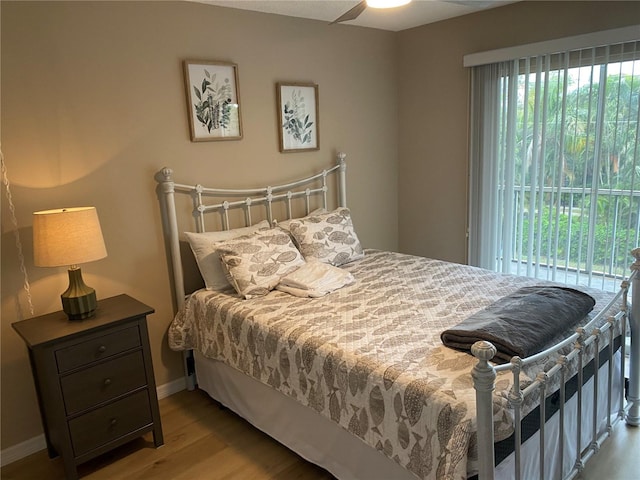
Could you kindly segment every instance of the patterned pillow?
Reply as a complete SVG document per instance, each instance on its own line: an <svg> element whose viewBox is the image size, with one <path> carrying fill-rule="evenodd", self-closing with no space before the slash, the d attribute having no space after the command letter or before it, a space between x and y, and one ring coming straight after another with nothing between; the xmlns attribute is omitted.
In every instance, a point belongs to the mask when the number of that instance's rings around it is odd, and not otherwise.
<svg viewBox="0 0 640 480"><path fill-rule="evenodd" d="M356 260L364 256L363 250L354 229L348 208L339 208L332 212L307 217L290 221L289 228L291 233L302 254L306 260L314 259L337 266Z"/></svg>
<svg viewBox="0 0 640 480"><path fill-rule="evenodd" d="M184 232L195 258L207 290L223 290L231 286L221 265L218 249L220 243L234 238L251 234L259 230L264 230L269 229L269 222L264 220L254 225L230 230L200 233Z"/></svg>
<svg viewBox="0 0 640 480"><path fill-rule="evenodd" d="M282 277L292 272L304 263L303 257L293 244L287 232L279 228L274 228L267 230L262 230L249 235L230 240L219 246L221 260L224 267L228 272L230 282L241 296L247 299L263 296L276 287Z"/></svg>
<svg viewBox="0 0 640 480"><path fill-rule="evenodd" d="M320 207L310 212L308 216L288 219L281 221L274 220L273 225L274 227L277 226L287 231L291 230L289 226L292 221L299 220L305 220L312 216L327 213L327 209Z"/></svg>

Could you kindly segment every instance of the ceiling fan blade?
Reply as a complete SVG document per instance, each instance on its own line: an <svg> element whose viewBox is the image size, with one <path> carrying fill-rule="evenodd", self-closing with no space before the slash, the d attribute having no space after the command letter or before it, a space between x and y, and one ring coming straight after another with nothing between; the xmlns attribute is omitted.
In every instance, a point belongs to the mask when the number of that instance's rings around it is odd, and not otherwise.
<svg viewBox="0 0 640 480"><path fill-rule="evenodd" d="M347 21L356 19L366 8L367 6L366 0L362 0L354 7L345 13L335 20L329 24L333 24Z"/></svg>

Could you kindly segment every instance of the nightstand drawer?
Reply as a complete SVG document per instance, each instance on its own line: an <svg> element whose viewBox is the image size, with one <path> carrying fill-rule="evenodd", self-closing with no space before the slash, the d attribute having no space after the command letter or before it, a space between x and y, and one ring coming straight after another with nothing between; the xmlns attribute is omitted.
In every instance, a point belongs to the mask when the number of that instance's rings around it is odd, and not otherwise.
<svg viewBox="0 0 640 480"><path fill-rule="evenodd" d="M137 351L77 372L61 378L61 383L67 415L70 415L111 399L147 384L142 351Z"/></svg>
<svg viewBox="0 0 640 480"><path fill-rule="evenodd" d="M92 450L146 426L152 423L152 417L147 389L71 420L69 426L73 448L75 456L80 456Z"/></svg>
<svg viewBox="0 0 640 480"><path fill-rule="evenodd" d="M58 367L58 371L62 373L90 363L125 351L136 347L141 344L139 331L137 326L124 329L99 337L56 351L56 356Z"/></svg>

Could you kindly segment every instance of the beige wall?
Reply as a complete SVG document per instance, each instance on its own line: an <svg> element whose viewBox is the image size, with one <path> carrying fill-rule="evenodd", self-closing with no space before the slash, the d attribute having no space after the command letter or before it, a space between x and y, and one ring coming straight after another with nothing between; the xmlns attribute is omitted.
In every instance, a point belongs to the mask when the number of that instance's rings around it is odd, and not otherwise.
<svg viewBox="0 0 640 480"><path fill-rule="evenodd" d="M158 385L182 376L180 355L168 349L165 332L172 317L172 303L153 174L163 166L173 166L177 180L192 181L206 177L219 186L240 187L291 180L331 165L338 149L348 153L348 199L357 231L366 247L397 249L397 104L396 37L394 33L207 6L188 2L1 2L2 114L1 139L17 214L36 315L60 309L59 296L67 284L66 270L33 267L31 219L32 211L69 206L94 205L98 209L109 257L83 266L84 280L96 289L100 298L126 292L157 309L149 319L154 365ZM4 189L2 193L1 444L2 450L42 433L25 346L9 325L29 316ZM240 141L190 143L181 62L185 58L232 61L238 64L244 139ZM319 85L321 149L316 152L280 154L278 150L274 84L278 81L313 81Z"/></svg>
<svg viewBox="0 0 640 480"><path fill-rule="evenodd" d="M400 114L399 157L399 233L400 251L462 263L466 263L467 189L467 154L469 71L462 66L462 55L640 23L640 1L615 2L535 1L518 3L405 31L399 33L399 110Z"/></svg>

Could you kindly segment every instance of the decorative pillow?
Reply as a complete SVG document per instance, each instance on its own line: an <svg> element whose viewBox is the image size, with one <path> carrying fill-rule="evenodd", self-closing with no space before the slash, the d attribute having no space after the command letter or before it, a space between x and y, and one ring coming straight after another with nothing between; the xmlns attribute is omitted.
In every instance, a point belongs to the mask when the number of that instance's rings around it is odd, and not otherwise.
<svg viewBox="0 0 640 480"><path fill-rule="evenodd" d="M303 220L309 218L310 216L327 213L326 209L321 207L311 211L306 217L287 219L280 222L274 219L273 226L277 226L287 231L290 231L290 223L295 220Z"/></svg>
<svg viewBox="0 0 640 480"><path fill-rule="evenodd" d="M208 232L202 233L184 232L189 243L196 260L198 267L208 290L222 290L228 288L230 284L222 267L218 250L218 243L253 233L260 230L269 229L269 222L264 220L252 226L224 231Z"/></svg>
<svg viewBox="0 0 640 480"><path fill-rule="evenodd" d="M285 231L277 227L269 230L262 230L250 235L237 238L230 240L219 247L221 260L229 275L229 280L239 294L247 299L263 296L276 287L282 277L290 273L305 263L303 257L293 244L290 235Z"/></svg>
<svg viewBox="0 0 640 480"><path fill-rule="evenodd" d="M356 260L364 256L363 250L354 229L348 208L339 208L332 212L316 215L311 215L305 218L292 220L289 225L290 231L303 256L307 260L314 259L337 266Z"/></svg>

